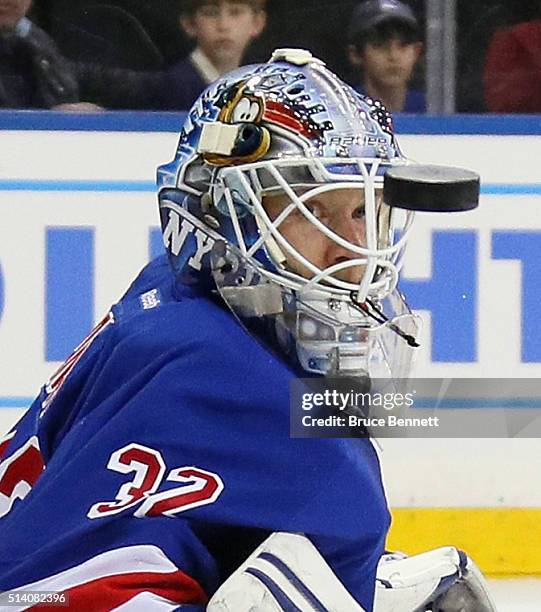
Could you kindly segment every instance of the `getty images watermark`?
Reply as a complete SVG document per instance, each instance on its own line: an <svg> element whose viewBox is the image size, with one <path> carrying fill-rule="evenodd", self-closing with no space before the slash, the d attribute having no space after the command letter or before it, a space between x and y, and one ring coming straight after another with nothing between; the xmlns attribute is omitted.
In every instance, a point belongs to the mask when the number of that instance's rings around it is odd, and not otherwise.
<svg viewBox="0 0 541 612"><path fill-rule="evenodd" d="M406 380L339 378L294 379L291 384L290 432L292 437L386 437L405 438L496 437L500 438L521 437L541 437L541 379L412 379Z"/></svg>
<svg viewBox="0 0 541 612"><path fill-rule="evenodd" d="M321 392L303 392L301 399L301 409L308 413L301 416L302 427L321 428L336 428L351 429L369 433L371 429L381 428L424 427L439 427L439 417L435 416L411 417L402 417L395 411L413 407L415 391L402 393L398 392L386 392L340 391L335 388L325 390ZM320 409L326 409L332 414L322 415Z"/></svg>

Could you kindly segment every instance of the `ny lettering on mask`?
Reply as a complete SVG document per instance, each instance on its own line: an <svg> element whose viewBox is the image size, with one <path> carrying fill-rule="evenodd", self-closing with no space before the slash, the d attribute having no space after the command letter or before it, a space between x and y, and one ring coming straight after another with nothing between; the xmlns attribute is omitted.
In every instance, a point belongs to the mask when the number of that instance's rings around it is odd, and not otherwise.
<svg viewBox="0 0 541 612"><path fill-rule="evenodd" d="M189 265L196 270L201 270L203 257L211 251L216 241L209 236L206 232L199 228L191 221L182 217L177 211L169 210L169 220L163 234L163 239L166 249L167 247L176 257L188 242L195 252L188 261Z"/></svg>

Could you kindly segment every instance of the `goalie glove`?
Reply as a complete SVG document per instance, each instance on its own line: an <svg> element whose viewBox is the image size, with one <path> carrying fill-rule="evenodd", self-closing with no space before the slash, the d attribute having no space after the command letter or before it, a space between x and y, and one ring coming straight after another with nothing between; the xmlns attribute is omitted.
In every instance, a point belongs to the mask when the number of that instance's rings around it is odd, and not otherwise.
<svg viewBox="0 0 541 612"><path fill-rule="evenodd" d="M496 612L496 607L489 593L487 584L483 575L475 563L467 556L466 568L463 572L461 577L448 590L438 597L432 606L433 612Z"/></svg>
<svg viewBox="0 0 541 612"><path fill-rule="evenodd" d="M374 612L496 612L496 608L489 594L484 577L473 561L464 553L453 547L444 547L409 557L398 553L383 555L378 566L376 582L376 594Z"/></svg>

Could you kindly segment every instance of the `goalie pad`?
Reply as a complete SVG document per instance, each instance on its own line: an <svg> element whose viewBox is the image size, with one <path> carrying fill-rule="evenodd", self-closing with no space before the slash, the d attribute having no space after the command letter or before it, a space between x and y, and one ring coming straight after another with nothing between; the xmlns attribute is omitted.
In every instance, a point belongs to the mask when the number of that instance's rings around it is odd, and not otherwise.
<svg viewBox="0 0 541 612"><path fill-rule="evenodd" d="M303 535L276 532L266 539L243 564L224 582L211 599L207 606L207 612L289 612L293 610L303 612L325 611L332 612L365 612L344 587L314 545Z"/></svg>
<svg viewBox="0 0 541 612"><path fill-rule="evenodd" d="M387 554L382 557L378 566L376 582L375 612L496 612L495 606L489 594L484 577L473 561L464 553L453 547L444 547L409 557L398 553Z"/></svg>

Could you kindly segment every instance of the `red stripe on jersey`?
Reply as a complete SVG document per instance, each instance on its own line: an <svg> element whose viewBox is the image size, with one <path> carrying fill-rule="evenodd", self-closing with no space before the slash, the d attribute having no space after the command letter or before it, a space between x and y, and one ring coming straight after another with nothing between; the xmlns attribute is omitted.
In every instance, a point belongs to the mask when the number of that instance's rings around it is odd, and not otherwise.
<svg viewBox="0 0 541 612"><path fill-rule="evenodd" d="M4 456L7 452L7 449L12 436L10 436L10 437L0 442L0 462Z"/></svg>
<svg viewBox="0 0 541 612"><path fill-rule="evenodd" d="M122 605L141 593L147 592L155 594L175 603L182 604L204 604L208 602L208 597L199 584L193 579L179 570L175 572L162 574L151 572L142 572L103 577L63 591L67 599L67 606L61 608L65 610L91 610L95 612L105 612ZM32 610L58 610L59 606L39 605L31 607Z"/></svg>
<svg viewBox="0 0 541 612"><path fill-rule="evenodd" d="M27 482L30 487L34 485L43 471L45 466L39 449L31 443L18 457L13 456L4 463L8 464L0 480L0 494L10 497L14 494L15 486L22 481Z"/></svg>

